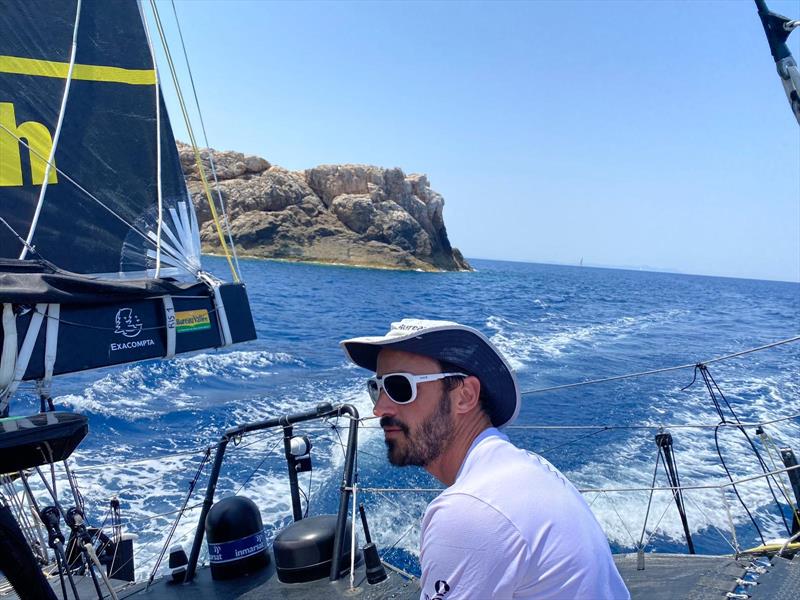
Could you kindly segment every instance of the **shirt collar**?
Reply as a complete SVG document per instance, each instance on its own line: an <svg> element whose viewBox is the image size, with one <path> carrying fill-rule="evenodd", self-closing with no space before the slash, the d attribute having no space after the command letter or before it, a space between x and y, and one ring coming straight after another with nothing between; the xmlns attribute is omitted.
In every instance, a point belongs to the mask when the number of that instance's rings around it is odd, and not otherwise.
<svg viewBox="0 0 800 600"><path fill-rule="evenodd" d="M473 441L462 463L456 476L455 481L458 480L465 465L474 449L485 440L494 437L498 437L503 440L508 441L508 436L495 427L488 427L479 434Z"/></svg>

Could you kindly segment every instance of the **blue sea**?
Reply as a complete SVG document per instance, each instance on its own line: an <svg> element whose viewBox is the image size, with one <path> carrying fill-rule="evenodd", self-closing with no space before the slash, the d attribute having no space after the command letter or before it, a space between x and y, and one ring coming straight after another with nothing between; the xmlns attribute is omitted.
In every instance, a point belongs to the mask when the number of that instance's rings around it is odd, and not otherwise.
<svg viewBox="0 0 800 600"><path fill-rule="evenodd" d="M227 349L70 376L54 382L56 404L89 416L91 432L71 461L95 524L105 521L111 495L120 497L126 530L138 534L138 573L148 574L208 446L228 427L244 422L307 409L321 402L354 404L362 416L372 414L362 371L346 362L337 342L350 336L384 333L391 321L410 316L455 320L481 329L507 355L525 392L706 360L800 335L800 284L594 268L473 260L475 273L403 272L242 259L241 266L255 319L259 340ZM507 432L513 441L548 458L580 488L588 490L650 487L657 453L654 437L660 424L671 432L682 485L714 486L728 481L716 452L713 428L684 427L720 421L704 384L689 369L547 392L526 393L518 420ZM376 492L369 487L438 488L439 484L421 469L388 467L381 430L372 419L361 428L358 460L360 500L365 503L372 533L387 560L416 573L419 518L436 491ZM743 423L797 416L800 412L800 343L792 343L708 365L721 391ZM270 535L292 518L280 435L246 438L229 452L217 498L237 491L258 503ZM761 541L734 492L712 488L687 491L685 499L688 523L699 553L732 552L731 522L741 548ZM347 421L298 427L312 439L314 471L299 478L313 514L336 512ZM616 553L632 550L641 538L649 496L648 492L588 491L584 494ZM684 534L670 493L655 493L644 533L648 551L685 552ZM760 479L737 487L767 539L786 534L782 517L766 484ZM719 448L734 479L761 472L743 434L727 427L719 432ZM791 445L800 452L800 418L790 418L764 427L777 446ZM198 512L192 508L181 520L173 541L189 547ZM27 388L14 406L14 414L36 411L39 403ZM226 265L220 258L204 257L206 268L224 276ZM200 503L209 468L205 467L189 506ZM656 485L669 485L662 469L657 473ZM756 440L767 464L772 465L767 449ZM536 495L536 490L514 489L508 492ZM565 424L589 429L551 429Z"/></svg>

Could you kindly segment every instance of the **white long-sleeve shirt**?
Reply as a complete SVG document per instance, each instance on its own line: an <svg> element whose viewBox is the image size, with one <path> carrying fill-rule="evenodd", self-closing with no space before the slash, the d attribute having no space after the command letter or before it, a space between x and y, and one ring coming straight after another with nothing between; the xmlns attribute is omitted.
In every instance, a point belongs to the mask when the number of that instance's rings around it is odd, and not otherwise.
<svg viewBox="0 0 800 600"><path fill-rule="evenodd" d="M490 428L481 433L471 445L454 483L429 504L423 518L421 536L421 600L436 600L522 598L580 600L628 600L630 596L614 564L606 537L582 496L560 472L543 458L515 447L498 429Z"/></svg>

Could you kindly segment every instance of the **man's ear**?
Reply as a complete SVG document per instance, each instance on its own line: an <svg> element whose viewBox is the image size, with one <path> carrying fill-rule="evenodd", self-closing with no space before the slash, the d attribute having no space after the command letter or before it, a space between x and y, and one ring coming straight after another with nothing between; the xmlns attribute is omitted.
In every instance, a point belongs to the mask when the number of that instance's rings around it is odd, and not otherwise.
<svg viewBox="0 0 800 600"><path fill-rule="evenodd" d="M480 387L480 382L476 376L468 376L463 379L461 385L453 390L457 392L456 396L455 409L457 414L465 414L470 412L479 407Z"/></svg>

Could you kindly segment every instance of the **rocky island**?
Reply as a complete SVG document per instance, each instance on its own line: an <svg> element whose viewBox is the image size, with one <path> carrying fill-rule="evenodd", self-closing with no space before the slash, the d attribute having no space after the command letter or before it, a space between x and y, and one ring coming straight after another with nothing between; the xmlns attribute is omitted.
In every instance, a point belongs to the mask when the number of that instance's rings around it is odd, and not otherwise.
<svg viewBox="0 0 800 600"><path fill-rule="evenodd" d="M470 270L469 265L458 250L450 245L443 219L444 197L431 189L426 175L406 174L400 169L361 165L322 165L303 171L290 171L258 157L235 152L203 149L201 153L206 175L211 179L209 157L213 157L220 190L238 253L243 256L319 262L398 269L441 270ZM221 250L191 146L178 143L179 155L200 224L203 251L215 253Z"/></svg>

